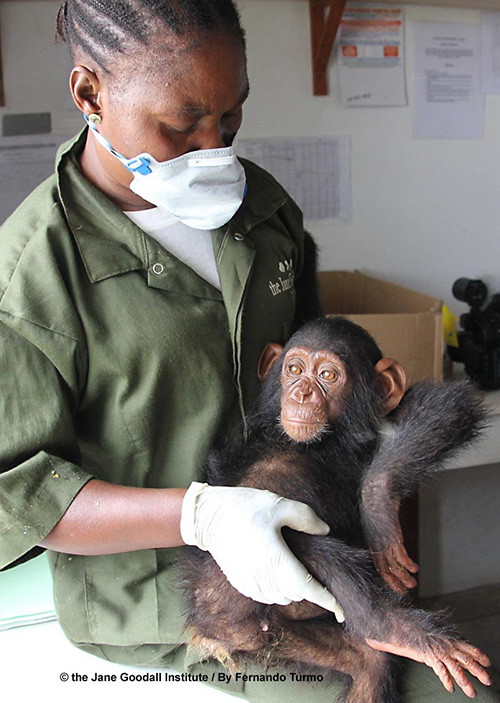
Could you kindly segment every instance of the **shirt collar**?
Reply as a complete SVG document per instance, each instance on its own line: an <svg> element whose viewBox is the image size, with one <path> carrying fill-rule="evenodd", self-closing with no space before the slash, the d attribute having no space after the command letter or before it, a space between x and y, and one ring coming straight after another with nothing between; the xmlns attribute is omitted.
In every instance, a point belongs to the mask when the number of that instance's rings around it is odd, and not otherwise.
<svg viewBox="0 0 500 703"><path fill-rule="evenodd" d="M135 270L146 268L147 264L144 240L141 230L132 223L111 200L95 187L83 176L79 164L79 157L86 142L87 128L84 128L76 137L62 146L58 152L56 162L57 185L62 205L69 225L77 244L90 280L94 283L109 277Z"/></svg>
<svg viewBox="0 0 500 703"><path fill-rule="evenodd" d="M79 157L84 147L88 129L86 126L75 138L61 146L57 154L56 167L57 185L61 202L70 228L76 241L90 280L94 283L120 274L148 268L148 254L145 235L115 204L84 177L79 167ZM242 159L247 176L248 192L242 205L230 222L222 229L245 234L276 212L289 199L285 192L270 175L252 163Z"/></svg>

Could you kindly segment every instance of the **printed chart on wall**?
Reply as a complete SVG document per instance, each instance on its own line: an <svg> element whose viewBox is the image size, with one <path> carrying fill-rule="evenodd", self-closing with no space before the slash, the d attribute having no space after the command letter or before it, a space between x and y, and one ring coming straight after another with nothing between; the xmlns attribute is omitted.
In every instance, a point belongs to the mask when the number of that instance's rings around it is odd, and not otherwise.
<svg viewBox="0 0 500 703"><path fill-rule="evenodd" d="M54 172L54 165L57 149L69 136L51 134L49 135L35 135L15 137L0 137L0 223L6 219L33 189Z"/></svg>
<svg viewBox="0 0 500 703"><path fill-rule="evenodd" d="M373 106L407 106L407 99L405 70L403 9L394 5L366 5L355 3L349 3L344 12L340 25L337 46L339 78L342 103L344 107Z"/></svg>
<svg viewBox="0 0 500 703"><path fill-rule="evenodd" d="M484 105L481 81L481 28L476 25L461 23L416 23L415 28L415 48L416 54L414 138L481 138L483 133L483 119Z"/></svg>
<svg viewBox="0 0 500 703"><path fill-rule="evenodd" d="M334 218L349 219L351 215L350 171L350 138L347 134L342 136L251 139L238 140L237 147L238 155L250 159L271 173L283 186L303 211L305 219L311 221Z"/></svg>

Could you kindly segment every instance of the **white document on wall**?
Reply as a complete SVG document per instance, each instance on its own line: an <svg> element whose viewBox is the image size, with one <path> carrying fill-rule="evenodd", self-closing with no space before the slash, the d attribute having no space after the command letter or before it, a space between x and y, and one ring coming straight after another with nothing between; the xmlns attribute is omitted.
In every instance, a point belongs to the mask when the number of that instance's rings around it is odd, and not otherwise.
<svg viewBox="0 0 500 703"><path fill-rule="evenodd" d="M484 103L481 82L481 29L478 25L453 23L417 23L415 27L416 37L414 138L481 138L483 133L483 121Z"/></svg>
<svg viewBox="0 0 500 703"><path fill-rule="evenodd" d="M55 159L58 147L70 137L66 135L47 134L49 135L34 135L18 137L0 137L0 223L4 221L31 192L38 185L54 172Z"/></svg>
<svg viewBox="0 0 500 703"><path fill-rule="evenodd" d="M338 67L342 106L407 106L404 48L404 17L402 8L396 5L368 5L348 2L340 24L337 46Z"/></svg>
<svg viewBox="0 0 500 703"><path fill-rule="evenodd" d="M500 93L500 13L496 12L484 12L482 15L481 38L482 52L482 71L483 93Z"/></svg>
<svg viewBox="0 0 500 703"><path fill-rule="evenodd" d="M350 170L350 137L342 135L327 137L275 138L259 139L243 139L238 141L237 148L238 154L255 162L271 173L289 193L301 208L306 220L320 220L332 218L348 219L351 215Z"/></svg>

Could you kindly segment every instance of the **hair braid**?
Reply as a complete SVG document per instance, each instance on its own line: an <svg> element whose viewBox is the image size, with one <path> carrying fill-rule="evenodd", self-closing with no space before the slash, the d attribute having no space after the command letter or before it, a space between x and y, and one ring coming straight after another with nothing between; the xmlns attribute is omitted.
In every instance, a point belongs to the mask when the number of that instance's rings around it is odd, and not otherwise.
<svg viewBox="0 0 500 703"><path fill-rule="evenodd" d="M105 70L109 70L110 59L118 53L126 54L132 50L130 45L147 45L152 34L159 24L165 27L178 36L192 32L202 33L222 29L236 37L245 45L245 33L241 26L239 13L233 0L63 0L58 12L56 27L57 35L67 43L73 56L76 49L80 49L94 60Z"/></svg>

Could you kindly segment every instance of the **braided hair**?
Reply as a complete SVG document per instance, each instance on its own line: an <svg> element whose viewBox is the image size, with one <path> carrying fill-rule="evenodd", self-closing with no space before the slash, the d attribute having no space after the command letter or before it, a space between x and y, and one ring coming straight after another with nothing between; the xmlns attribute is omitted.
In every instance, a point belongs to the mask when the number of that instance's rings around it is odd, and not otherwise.
<svg viewBox="0 0 500 703"><path fill-rule="evenodd" d="M233 0L63 0L58 12L56 28L57 36L67 43L74 59L77 48L91 58L105 71L109 73L110 62L117 53L128 54L142 45L146 47L154 33L160 28L169 30L177 36L193 33L210 32L222 29L237 38L245 49L245 34L240 22L240 16Z"/></svg>

